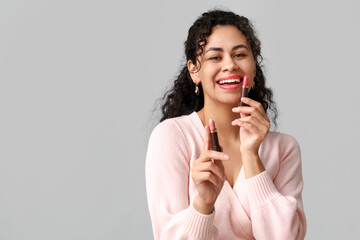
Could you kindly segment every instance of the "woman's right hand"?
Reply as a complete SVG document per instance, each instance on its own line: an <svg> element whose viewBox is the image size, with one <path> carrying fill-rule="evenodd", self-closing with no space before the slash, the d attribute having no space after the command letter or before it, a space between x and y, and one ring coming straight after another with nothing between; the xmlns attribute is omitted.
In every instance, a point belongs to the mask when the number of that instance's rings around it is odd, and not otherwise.
<svg viewBox="0 0 360 240"><path fill-rule="evenodd" d="M209 214L213 211L215 202L221 190L226 179L222 162L224 160L229 160L229 155L225 154L221 152L210 150L211 142L209 126L205 125L205 137L203 145L202 153L199 158L195 160L191 170L192 176L193 181L197 188L198 194L194 200L193 207L199 212L205 214Z"/></svg>

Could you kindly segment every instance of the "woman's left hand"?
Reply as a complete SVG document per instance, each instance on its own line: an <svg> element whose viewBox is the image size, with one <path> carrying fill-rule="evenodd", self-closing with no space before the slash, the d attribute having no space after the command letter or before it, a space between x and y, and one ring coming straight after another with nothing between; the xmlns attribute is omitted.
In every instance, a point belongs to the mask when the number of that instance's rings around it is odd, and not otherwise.
<svg viewBox="0 0 360 240"><path fill-rule="evenodd" d="M240 152L251 152L257 154L261 143L267 135L269 131L270 125L270 121L265 112L262 104L256 101L246 97L242 97L241 101L250 106L246 106L236 107L231 110L236 113L240 113L240 118L236 119L232 122L232 125L236 125L240 127Z"/></svg>

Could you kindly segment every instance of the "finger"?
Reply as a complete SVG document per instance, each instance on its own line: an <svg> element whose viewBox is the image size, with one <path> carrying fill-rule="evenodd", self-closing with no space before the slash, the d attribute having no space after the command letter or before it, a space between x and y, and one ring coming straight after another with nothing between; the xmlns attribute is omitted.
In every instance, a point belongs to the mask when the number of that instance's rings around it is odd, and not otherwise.
<svg viewBox="0 0 360 240"><path fill-rule="evenodd" d="M249 116L237 119L234 121L244 122L252 124L257 126L260 127L265 124L256 117L251 115L252 116Z"/></svg>
<svg viewBox="0 0 360 240"><path fill-rule="evenodd" d="M239 121L244 122L250 123L256 125L260 130L267 131L270 127L270 121L260 117L261 118L252 115L247 117L238 119Z"/></svg>
<svg viewBox="0 0 360 240"><path fill-rule="evenodd" d="M265 119L267 119L267 116L263 107L261 103L254 100L246 97L242 97L241 100L242 101L252 107L256 108Z"/></svg>
<svg viewBox="0 0 360 240"><path fill-rule="evenodd" d="M204 182L208 181L217 186L221 183L221 179L220 179L215 175L210 172L199 172L196 177L194 183L196 184L200 184Z"/></svg>
<svg viewBox="0 0 360 240"><path fill-rule="evenodd" d="M249 106L238 106L240 107L235 107L231 110L234 111L232 112L239 113L241 118L244 117L248 116L251 112L251 107Z"/></svg>
<svg viewBox="0 0 360 240"><path fill-rule="evenodd" d="M246 119L240 119L235 123L234 124L247 130L252 133L261 134L265 133L267 134L269 130L270 124L271 123L265 124L267 125L257 122L259 121L255 119L247 121L249 120Z"/></svg>
<svg viewBox="0 0 360 240"><path fill-rule="evenodd" d="M204 152L200 158L202 162L204 162L208 161L212 159L214 160L218 160L225 161L230 159L230 157L229 155L225 153L212 150L208 150Z"/></svg>
<svg viewBox="0 0 360 240"><path fill-rule="evenodd" d="M252 120L247 121L247 119L253 118L250 115L250 117L239 119L231 124L239 126L242 129L246 130L250 134L257 137L259 139L264 139L267 135L269 131L270 126L270 122L268 122L265 124L253 123L258 120L255 120L257 119L250 121Z"/></svg>
<svg viewBox="0 0 360 240"><path fill-rule="evenodd" d="M199 165L198 171L203 172L211 172L217 176L219 178L223 180L225 180L226 177L225 176L224 169L220 166L216 163L219 162L221 163L221 161L217 161L213 162L212 161L208 161L208 162L202 164L201 167Z"/></svg>
<svg viewBox="0 0 360 240"><path fill-rule="evenodd" d="M257 113L257 114L260 114L255 111L257 110L253 107L247 107L241 106L243 107L236 107L232 108L232 111L235 113L245 113L253 115Z"/></svg>
<svg viewBox="0 0 360 240"><path fill-rule="evenodd" d="M237 120L236 125L237 125L242 128L248 131L252 134L257 133L255 132L259 132L259 128L254 124L248 122L238 121Z"/></svg>
<svg viewBox="0 0 360 240"><path fill-rule="evenodd" d="M240 113L240 118L245 118L243 117L249 116L249 114L241 112Z"/></svg>
<svg viewBox="0 0 360 240"><path fill-rule="evenodd" d="M240 113L241 117L243 118L250 115L257 118L260 121L265 124L267 123L265 122L270 122L269 118L267 116L263 111L259 111L257 108L253 107L236 107L231 110L235 113Z"/></svg>
<svg viewBox="0 0 360 240"><path fill-rule="evenodd" d="M262 115L264 119L269 120L264 109L263 105L259 102L253 100L249 98L246 99L249 101L249 105L253 107Z"/></svg>
<svg viewBox="0 0 360 240"><path fill-rule="evenodd" d="M256 103L260 103L259 102L247 97L241 97L241 101L247 104L247 105L252 106L256 105Z"/></svg>
<svg viewBox="0 0 360 240"><path fill-rule="evenodd" d="M246 108L238 109L234 110L234 112L238 112L237 111L241 112L245 112L246 114L246 116L243 115L241 118L237 119L236 118L233 122L237 120L243 119L243 121L249 121L250 119L253 120L257 120L258 123L255 124L262 124L267 125L267 119L264 119L264 118L255 108L251 107L244 107Z"/></svg>
<svg viewBox="0 0 360 240"><path fill-rule="evenodd" d="M224 169L223 161L214 161L214 164L220 169L222 176L223 181L227 180L226 179L226 177Z"/></svg>
<svg viewBox="0 0 360 240"><path fill-rule="evenodd" d="M205 132L203 146L203 152L205 152L205 151L210 149L211 144L210 140L211 142L210 135L210 130L208 125L205 125Z"/></svg>
<svg viewBox="0 0 360 240"><path fill-rule="evenodd" d="M239 113L241 118L248 117L246 116L252 115L253 117L253 115L257 116L255 115L261 115L255 111L255 108L251 107L236 107L231 110L235 113Z"/></svg>

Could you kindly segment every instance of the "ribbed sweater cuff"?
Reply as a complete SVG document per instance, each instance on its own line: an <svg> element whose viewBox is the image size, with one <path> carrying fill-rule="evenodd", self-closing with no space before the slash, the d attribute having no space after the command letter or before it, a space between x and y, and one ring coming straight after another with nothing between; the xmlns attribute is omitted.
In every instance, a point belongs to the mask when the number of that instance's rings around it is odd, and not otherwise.
<svg viewBox="0 0 360 240"><path fill-rule="evenodd" d="M215 214L215 209L211 214L207 215L200 213L194 209L192 204L190 204L190 205L187 212L187 217L186 215L184 226L187 231L193 236L197 239L199 238L200 239L204 238L205 239L212 234L213 230L213 225Z"/></svg>
<svg viewBox="0 0 360 240"><path fill-rule="evenodd" d="M248 197L251 209L252 208L258 208L262 207L280 196L280 194L274 185L273 181L272 180L266 171L263 172L255 176L248 179L247 178Z"/></svg>

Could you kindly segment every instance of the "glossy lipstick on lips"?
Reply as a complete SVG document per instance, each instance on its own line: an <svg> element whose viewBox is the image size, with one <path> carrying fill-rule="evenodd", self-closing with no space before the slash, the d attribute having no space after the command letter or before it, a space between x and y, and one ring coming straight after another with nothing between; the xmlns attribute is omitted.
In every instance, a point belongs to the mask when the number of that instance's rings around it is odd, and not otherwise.
<svg viewBox="0 0 360 240"><path fill-rule="evenodd" d="M218 85L221 89L230 90L236 89L240 87L241 76L239 75L233 75L231 76L225 77L220 79L216 81Z"/></svg>
<svg viewBox="0 0 360 240"><path fill-rule="evenodd" d="M218 139L217 132L216 127L215 129L215 124L214 120L210 119L209 120L210 131L211 143L211 150L213 150L221 152L221 150Z"/></svg>
<svg viewBox="0 0 360 240"><path fill-rule="evenodd" d="M249 88L248 84L248 80L247 76L244 76L243 80L242 91L241 97L246 97L248 96ZM244 103L240 100L240 102L239 106L248 106L248 105Z"/></svg>

